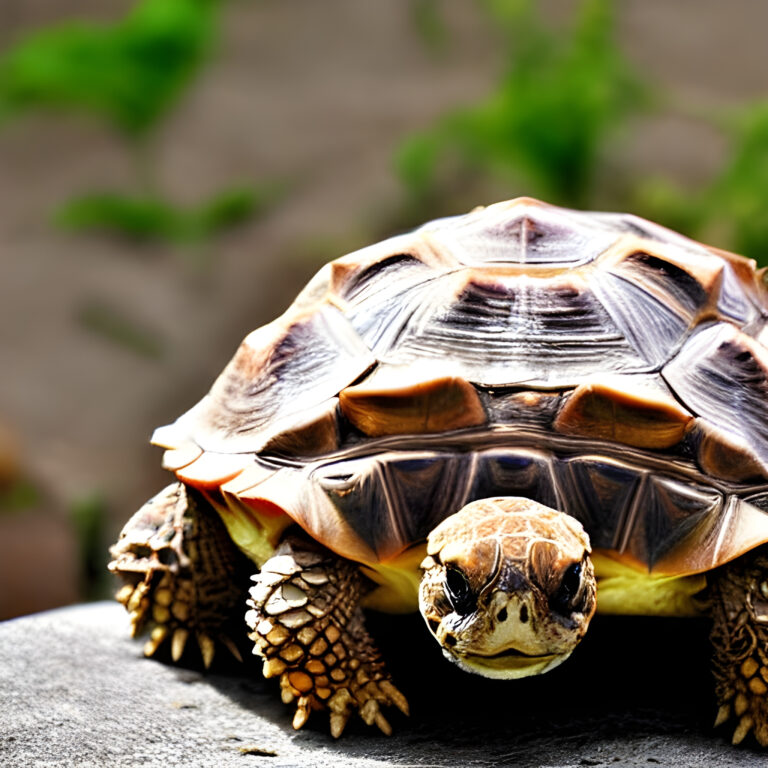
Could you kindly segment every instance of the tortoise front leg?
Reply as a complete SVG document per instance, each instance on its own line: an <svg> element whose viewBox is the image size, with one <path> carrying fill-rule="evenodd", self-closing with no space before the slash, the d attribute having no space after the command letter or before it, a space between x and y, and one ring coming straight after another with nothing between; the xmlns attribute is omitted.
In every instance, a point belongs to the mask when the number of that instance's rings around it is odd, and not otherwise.
<svg viewBox="0 0 768 768"><path fill-rule="evenodd" d="M252 630L249 636L255 643L254 651L264 658L263 673L267 678L279 676L283 702L297 702L292 726L298 730L305 724L312 710L329 710L332 736L339 737L355 710L368 725L376 724L387 735L392 730L381 711L381 705L394 705L408 715L408 706L405 698L392 683L378 650L364 626L364 615L358 603L367 587L357 565L341 558L303 536L289 535L253 579L257 583L251 588L246 621Z"/></svg>
<svg viewBox="0 0 768 768"><path fill-rule="evenodd" d="M242 617L240 606L247 592L248 576L253 566L235 547L217 513L200 494L180 483L174 483L149 500L125 525L116 544L111 547L110 571L120 576L125 583L116 596L130 614L132 635L136 636L148 629L151 635L144 647L145 655L150 656L169 642L172 659L178 662L190 638L196 640L205 666L210 667L218 640L240 660L240 653L232 637L240 637Z"/></svg>
<svg viewBox="0 0 768 768"><path fill-rule="evenodd" d="M714 646L713 667L719 709L715 725L720 725L733 717L739 719L733 737L733 744L740 743L752 730L757 741L763 746L768 746L768 547L762 546L715 571L710 580L710 590L713 625L710 638Z"/></svg>

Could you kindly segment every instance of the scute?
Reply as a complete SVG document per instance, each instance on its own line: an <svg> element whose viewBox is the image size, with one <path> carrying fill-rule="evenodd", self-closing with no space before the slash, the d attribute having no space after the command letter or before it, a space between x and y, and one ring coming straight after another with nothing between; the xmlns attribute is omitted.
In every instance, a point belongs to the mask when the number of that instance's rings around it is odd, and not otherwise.
<svg viewBox="0 0 768 768"><path fill-rule="evenodd" d="M706 257L700 258L698 279L689 271L669 259L652 253L646 249L628 252L625 257L611 272L616 275L634 283L646 293L654 297L666 307L680 316L692 318L708 303L712 284L719 275L721 265L715 263L706 271L702 269Z"/></svg>
<svg viewBox="0 0 768 768"><path fill-rule="evenodd" d="M435 282L429 295L420 297L417 308L398 336L397 344L383 356L387 360L404 366L427 359L439 370L446 370L446 358L455 373L470 381L488 386L509 386L532 384L549 387L573 386L592 374L600 365L608 372L641 371L649 369L646 359L637 352L579 272L537 277L466 271L448 275Z"/></svg>
<svg viewBox="0 0 768 768"><path fill-rule="evenodd" d="M329 519L339 518L352 528L369 548L377 554L375 560L385 561L398 555L413 542L423 539L437 523L463 506L466 496L466 485L470 475L467 469L468 458L462 455L425 452L404 452L320 465L309 478L325 496L336 511ZM335 548L334 536L330 535L327 540L321 536L323 543Z"/></svg>
<svg viewBox="0 0 768 768"><path fill-rule="evenodd" d="M563 267L589 263L612 245L616 237L614 228L586 215L572 211L565 212L527 198L522 198L479 209L467 215L438 220L422 227L419 231L453 255L460 263L470 266L481 264L528 264Z"/></svg>
<svg viewBox="0 0 768 768"><path fill-rule="evenodd" d="M707 475L736 483L757 482L768 478L768 468L744 438L726 431L703 418L698 418L691 433L696 445L698 464Z"/></svg>
<svg viewBox="0 0 768 768"><path fill-rule="evenodd" d="M207 396L175 423L157 431L153 441L166 448L165 466L205 492L220 510L235 541L259 562L292 520L340 554L377 568L419 545L433 526L471 500L502 495L521 495L572 514L585 525L596 547L630 566L667 574L697 573L727 561L768 538L768 408L767 291L749 260L714 249L631 215L570 212L524 198L429 223L419 229L347 255L324 267L280 318L248 336Z"/></svg>
<svg viewBox="0 0 768 768"><path fill-rule="evenodd" d="M733 435L735 440L747 445L764 467L764 476L768 477L768 351L757 341L731 324L723 322L704 326L690 337L678 355L663 369L662 374L680 400L694 413L713 426Z"/></svg>
<svg viewBox="0 0 768 768"><path fill-rule="evenodd" d="M613 322L642 363L634 365L634 370L655 371L668 360L672 352L678 348L692 323L693 317L684 311L678 314L675 307L664 303L645 288L606 271L593 276L593 289ZM629 373L632 369L627 366L623 369Z"/></svg>
<svg viewBox="0 0 768 768"><path fill-rule="evenodd" d="M323 304L317 311L275 321L248 336L205 398L176 422L176 436L168 437L168 427L153 438L153 442L169 447L168 442L190 440L206 450L224 453L258 452L279 436L311 425L343 388L349 385L374 365L375 359L337 308Z"/></svg>
<svg viewBox="0 0 768 768"><path fill-rule="evenodd" d="M564 460L556 464L559 483L568 502L568 512L582 522L589 534L594 547L622 551L626 523L631 513L633 503L644 474L637 468L622 462L599 456L588 455Z"/></svg>
<svg viewBox="0 0 768 768"><path fill-rule="evenodd" d="M238 478L223 486L234 506L222 513L234 539L249 554L259 562L261 541L251 541L259 520L269 536L276 537L292 519L341 556L375 567L392 562L422 541L436 525L469 502L490 497L500 487L506 495L530 498L562 510L582 523L596 549L631 567L655 575L687 575L707 570L737 556L766 538L766 512L734 493L712 486L702 474L694 479L679 472L656 471L603 455L571 455L574 444L558 450L511 449L502 447L473 450L395 450L331 461L320 460L300 467L266 468L261 478L251 488ZM757 501L763 498L753 492L748 498Z"/></svg>
<svg viewBox="0 0 768 768"><path fill-rule="evenodd" d="M647 387L638 388L636 382L629 377L617 378L607 382L595 382L579 385L570 396L554 422L555 429L567 434L606 439L641 448L670 448L680 442L693 421L693 415L684 409L670 396Z"/></svg>
<svg viewBox="0 0 768 768"><path fill-rule="evenodd" d="M712 525L721 518L724 500L722 494L713 488L686 483L658 475L649 475L636 501L634 511L636 519L631 524L626 548L637 561L648 565L650 571L667 555L693 534L699 526Z"/></svg>
<svg viewBox="0 0 768 768"><path fill-rule="evenodd" d="M344 414L356 427L369 436L444 432L484 424L486 417L478 394L474 387L460 377L434 377L425 372L420 376L407 368L401 371L396 367L380 367L374 374L358 384L344 389L340 394L340 405Z"/></svg>
<svg viewBox="0 0 768 768"><path fill-rule="evenodd" d="M553 477L553 463L550 457L540 451L532 450L498 448L481 452L476 456L472 484L469 490L470 499L480 499L510 495L510 489L514 489L514 494L528 498L550 507L556 508L562 506L563 500L558 493L558 487Z"/></svg>

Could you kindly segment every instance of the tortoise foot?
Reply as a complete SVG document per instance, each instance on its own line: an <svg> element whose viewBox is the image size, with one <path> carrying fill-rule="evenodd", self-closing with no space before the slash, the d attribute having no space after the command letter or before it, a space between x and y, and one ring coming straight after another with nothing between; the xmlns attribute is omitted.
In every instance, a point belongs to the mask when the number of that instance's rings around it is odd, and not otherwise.
<svg viewBox="0 0 768 768"><path fill-rule="evenodd" d="M367 725L375 725L387 735L392 729L381 709L392 705L408 715L408 705L405 697L394 685L375 644L365 628L359 599L364 589L364 581L357 567L308 541L292 538L285 541L254 579L246 621L252 631L249 636L255 643L254 652L263 658L263 673L266 678L279 677L283 702L296 705L292 726L297 729L304 726L313 710L325 710L329 712L331 734L338 738L355 712Z"/></svg>
<svg viewBox="0 0 768 768"><path fill-rule="evenodd" d="M233 620L245 591L247 569L243 558L230 541L218 516L199 495L177 482L163 490L140 509L125 526L118 541L110 550L113 559L108 568L125 582L115 597L129 612L133 637L149 631L149 637L144 647L144 654L152 657L160 648L169 647L172 661L179 661L193 638L206 668L211 665L218 644L225 646L241 661L240 652L231 638L236 632Z"/></svg>
<svg viewBox="0 0 768 768"><path fill-rule="evenodd" d="M714 651L713 666L719 708L715 723L716 727L732 720L738 720L732 738L734 744L741 743L751 732L760 746L768 746L768 549L764 546L721 568L711 580L711 598L713 625L711 636Z"/></svg>
<svg viewBox="0 0 768 768"><path fill-rule="evenodd" d="M768 672L768 661L763 654L748 656L738 667L738 675L733 675L728 686L723 686L723 696L728 698L721 698L715 726L722 725L733 718L738 721L732 737L733 744L739 744L752 732L760 746L768 746Z"/></svg>

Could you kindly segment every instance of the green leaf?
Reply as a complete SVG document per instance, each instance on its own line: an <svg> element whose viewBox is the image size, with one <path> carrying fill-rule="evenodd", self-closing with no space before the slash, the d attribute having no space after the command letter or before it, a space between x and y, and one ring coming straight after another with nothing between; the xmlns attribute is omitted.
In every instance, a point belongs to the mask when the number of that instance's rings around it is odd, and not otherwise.
<svg viewBox="0 0 768 768"><path fill-rule="evenodd" d="M280 191L277 187L265 186L260 189L240 187L223 191L201 205L189 208L179 207L159 198L126 196L113 193L96 193L77 198L64 206L57 212L55 220L62 228L77 231L99 231L145 241L171 242L180 244L204 242L216 235L251 218L273 201Z"/></svg>
<svg viewBox="0 0 768 768"><path fill-rule="evenodd" d="M534 0L486 0L485 4L497 28L503 31L507 53L507 65L495 91L482 103L445 115L431 131L408 140L395 159L399 174L413 194L419 195L435 184L448 151L458 152L467 167L509 179L522 180L530 191L557 203L583 205L589 196L603 143L625 123L628 116L646 104L647 92L628 65L613 38L612 4L607 0L584 0L572 33L564 35L547 30L536 16Z"/></svg>
<svg viewBox="0 0 768 768"><path fill-rule="evenodd" d="M435 174L436 167L442 150L443 139L439 132L431 134L416 135L404 141L396 152L395 161L400 177L414 195L418 197L423 197L427 194Z"/></svg>
<svg viewBox="0 0 768 768"><path fill-rule="evenodd" d="M213 0L141 0L124 19L114 24L75 22L64 23L34 32L18 41L0 57L0 118L6 118L38 108L83 110L105 118L126 134L136 136L146 134L169 109L205 59L213 40L217 3Z"/></svg>
<svg viewBox="0 0 768 768"><path fill-rule="evenodd" d="M727 229L728 246L737 252L753 258L762 266L768 265L768 101L760 101L738 111L729 123L730 152L723 169L713 182L706 195L705 202L707 220L715 225L719 222Z"/></svg>

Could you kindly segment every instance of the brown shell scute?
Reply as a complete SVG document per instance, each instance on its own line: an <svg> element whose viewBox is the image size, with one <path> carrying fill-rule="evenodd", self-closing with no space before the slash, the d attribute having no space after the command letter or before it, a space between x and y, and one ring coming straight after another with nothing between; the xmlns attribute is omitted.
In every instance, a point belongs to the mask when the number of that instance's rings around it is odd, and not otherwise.
<svg viewBox="0 0 768 768"><path fill-rule="evenodd" d="M323 305L313 312L276 321L250 334L244 341L233 359L213 385L206 404L197 414L191 429L193 440L208 450L230 452L259 451L275 436L297 425L306 424L317 410L374 365L375 360L339 310L331 306Z"/></svg>
<svg viewBox="0 0 768 768"><path fill-rule="evenodd" d="M422 540L435 525L470 501L493 496L522 496L574 515L585 527L595 545L636 566L666 573L691 573L716 566L768 538L768 504L762 504L768 482L768 291L749 260L705 246L630 215L580 213L522 198L428 224L418 230L344 256L322 269L282 317L250 335L202 402L170 426L157 431L155 442L169 449L165 465L188 483L211 489L224 482L227 504L280 510L337 553L368 563L390 559Z"/></svg>
<svg viewBox="0 0 768 768"><path fill-rule="evenodd" d="M614 384L597 383L580 384L569 398L554 422L555 429L568 434L606 439L641 448L670 448L681 441L693 420L692 414L685 410L670 396L656 393L649 389L639 390Z"/></svg>
<svg viewBox="0 0 768 768"><path fill-rule="evenodd" d="M439 220L425 225L418 231L452 255L462 264L469 266L499 264L519 264L531 267L573 267L591 262L615 242L616 234L614 226L595 217L587 217L575 212L558 209L529 198L518 199L475 210L468 215Z"/></svg>
<svg viewBox="0 0 768 768"><path fill-rule="evenodd" d="M359 429L367 435L374 436L444 432L484 424L486 418L477 390L465 380L455 377L419 377L410 381L407 368L404 372L393 371L382 381L374 375L357 385L344 389L340 394L340 405L345 416ZM399 382L396 373L401 373Z"/></svg>
<svg viewBox="0 0 768 768"><path fill-rule="evenodd" d="M760 343L729 323L719 323L704 327L693 334L676 357L662 371L663 376L686 406L708 423L732 435L735 441L746 444L750 452L762 463L764 475L768 476L768 350Z"/></svg>

